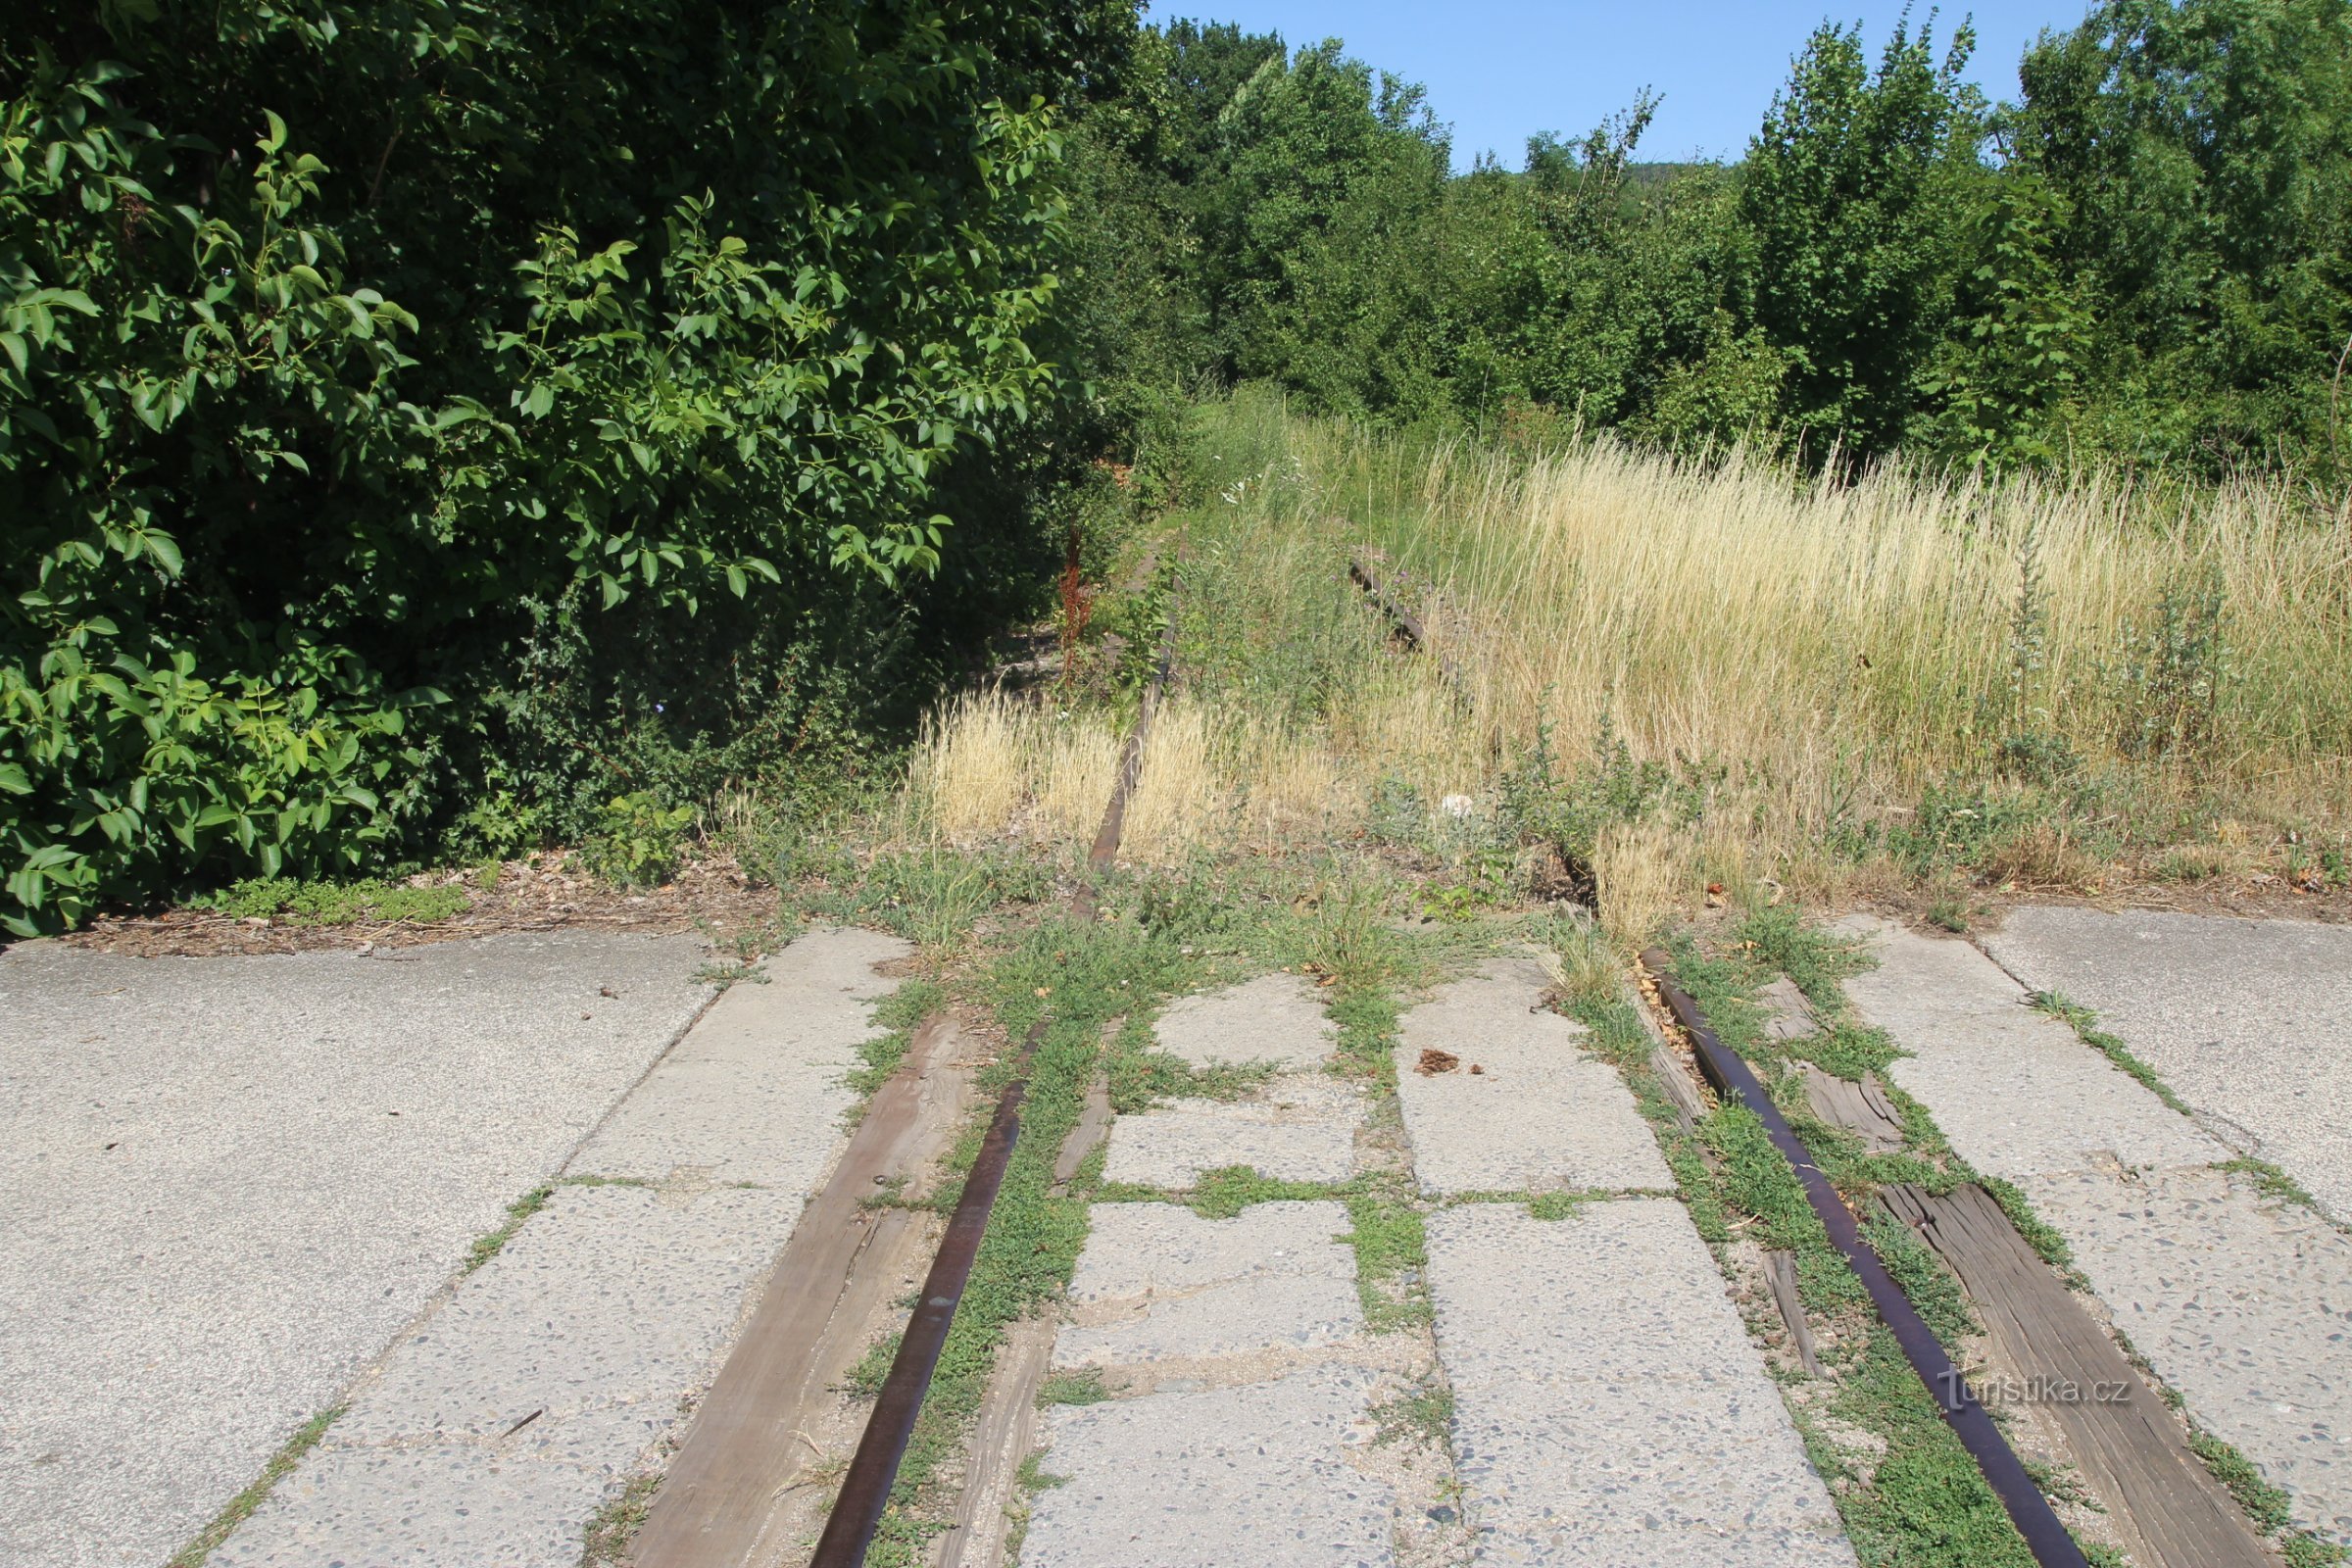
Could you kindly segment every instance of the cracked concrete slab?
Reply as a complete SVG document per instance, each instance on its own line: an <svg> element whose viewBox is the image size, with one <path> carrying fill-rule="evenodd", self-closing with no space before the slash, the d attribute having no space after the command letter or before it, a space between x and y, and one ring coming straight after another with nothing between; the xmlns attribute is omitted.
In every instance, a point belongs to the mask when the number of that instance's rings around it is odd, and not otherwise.
<svg viewBox="0 0 2352 1568"><path fill-rule="evenodd" d="M2265 1200L2247 1178L2212 1168L2231 1152L2079 1040L2068 1025L2025 1008L2023 987L1989 957L1964 942L1933 940L1865 919L1845 922L1880 947L1882 967L1846 982L1857 1006L1917 1057L1895 1062L1890 1075L1925 1103L1960 1153L1990 1173L2016 1179L2036 1214L2067 1240L2076 1263L2124 1335L2184 1401L2193 1420L2235 1445L2272 1482L2285 1489L2298 1523L2352 1541L2352 1416L2341 1391L2352 1384L2352 1241L2309 1210ZM2055 987L2093 1006L2079 982Z"/></svg>
<svg viewBox="0 0 2352 1568"><path fill-rule="evenodd" d="M1072 1304L1085 1305L1182 1294L1272 1276L1354 1278L1353 1252L1342 1239L1351 1229L1348 1209L1338 1201L1271 1201L1252 1205L1226 1219L1208 1219L1183 1206L1160 1203L1100 1203L1090 1207L1089 1233L1067 1294Z"/></svg>
<svg viewBox="0 0 2352 1568"><path fill-rule="evenodd" d="M681 1205L647 1188L563 1187L488 1265L461 1282L454 1299L399 1342L317 1449L233 1537L216 1560L225 1568L309 1568L321 1559L362 1562L573 1564L583 1526L609 1486L628 1476L716 1367L751 1290L764 1275L802 1208L798 1195L740 1189L708 1190ZM556 1542L561 1548L524 1550L524 1542Z"/></svg>
<svg viewBox="0 0 2352 1568"><path fill-rule="evenodd" d="M1074 1275L1068 1298L1088 1321L1061 1330L1053 1351L1055 1366L1107 1366L1318 1347L1349 1339L1364 1329L1352 1249L1341 1239L1350 1228L1347 1208L1334 1200L1255 1204L1230 1219L1211 1220L1171 1204L1097 1204L1091 1210L1089 1238Z"/></svg>
<svg viewBox="0 0 2352 1568"><path fill-rule="evenodd" d="M1421 1189L1425 1195L1589 1189L1672 1189L1675 1183L1632 1096L1615 1070L1582 1052L1583 1026L1542 1005L1550 977L1530 958L1494 960L1473 978L1452 983L1403 1016L1396 1049L1399 1099ZM1424 1051L1444 1052L1459 1059L1454 1069L1430 1075L1417 1071Z"/></svg>
<svg viewBox="0 0 2352 1568"><path fill-rule="evenodd" d="M0 1257L0 1566L16 1568L152 1568L185 1543L435 1295L475 1237L498 1226L508 1201L551 1173L709 1000L692 976L707 951L697 939L603 933L512 934L373 953L144 959L35 942L0 953L0 1205L10 1216L10 1244Z"/></svg>
<svg viewBox="0 0 2352 1568"><path fill-rule="evenodd" d="M1178 998L1167 1005L1153 1026L1158 1046L1197 1067L1271 1062L1285 1069L1304 1071L1321 1066L1331 1053L1337 1034L1315 987L1303 976L1275 972L1236 986Z"/></svg>
<svg viewBox="0 0 2352 1568"><path fill-rule="evenodd" d="M317 1447L231 1537L218 1560L237 1568L315 1568L315 1564L498 1563L503 1568L567 1568L578 1560L585 1524L608 1494L638 1468L708 1386L840 1141L841 1072L869 1029L869 1003L893 985L871 971L905 945L858 931L821 931L803 937L769 963L770 985L739 984L647 1077L582 1153L591 1181L567 1180L444 1305L404 1334ZM769 1181L713 1180L756 1171ZM779 1083L810 1091L780 1100Z"/></svg>
<svg viewBox="0 0 2352 1568"><path fill-rule="evenodd" d="M1710 1568L1719 1564L1853 1566L1834 1506L1707 1251L1679 1201L1636 1199L1595 1202L1563 1221L1538 1221L1513 1204L1462 1204L1430 1216L1427 1237L1439 1353L1454 1392L1454 1443L1479 1562Z"/></svg>
<svg viewBox="0 0 2352 1568"><path fill-rule="evenodd" d="M1282 1568L1373 1568L1396 1561L1391 1523L1394 1494L1387 1484L1350 1466L1346 1451L1370 1442L1374 1430L1366 1409L1375 1376L1357 1368L1318 1367L1260 1384L1152 1396L1054 1411L1042 1470L1063 1481L1037 1494L1020 1556L1025 1568L1228 1568L1241 1563Z"/></svg>
<svg viewBox="0 0 2352 1568"><path fill-rule="evenodd" d="M2123 1182L2097 1172L2028 1179L2021 1184L2037 1214L2066 1237L2077 1264L2132 1344L2185 1400L2192 1417L2242 1451L2270 1481L2287 1490L2296 1523L2352 1543L2352 1240L2304 1208L2265 1200L2247 1176L2206 1169L2179 1169Z"/></svg>
<svg viewBox="0 0 2352 1568"><path fill-rule="evenodd" d="M2230 1152L2165 1105L2160 1099L2079 1039L2068 1024L2031 1008L2024 988L1975 947L1959 938L1932 938L1867 915L1840 921L1840 928L1868 941L1879 966L1844 982L1847 995L1865 1020L1884 1029L1908 1055L1893 1062L1886 1076L1927 1106L1954 1149L1982 1172L2003 1178L2091 1169L2110 1161L2137 1169L2202 1164L2229 1158Z"/></svg>
<svg viewBox="0 0 2352 1568"><path fill-rule="evenodd" d="M704 1171L715 1182L747 1181L787 1190L810 1190L830 1167L847 1136L841 1119L857 1101L844 1076L860 1064L857 1047L878 1032L869 1020L872 1004L899 984L875 973L875 966L912 955L913 946L897 937L857 927L809 932L760 966L767 983L744 982L731 986L651 1080L598 1131L571 1165L577 1173L662 1179L681 1167Z"/></svg>
<svg viewBox="0 0 2352 1568"><path fill-rule="evenodd" d="M1174 1189L1191 1188L1205 1171L1246 1165L1268 1177L1287 1181L1339 1183L1352 1175L1355 1131L1364 1118L1361 1089L1322 1074L1277 1076L1250 1099L1231 1102L1180 1099L1139 1114L1119 1116L1110 1131L1102 1177L1107 1182Z"/></svg>
<svg viewBox="0 0 2352 1568"><path fill-rule="evenodd" d="M2238 1151L2269 1159L2287 1171L2339 1220L2352 1221L2352 1127L2339 1109L2352 1100L2352 927L2288 920L2254 920L2180 912L2041 906L2016 909L1984 941L1994 958L2031 988L2057 991L2099 1013L2102 1024L2161 1076L2208 1127Z"/></svg>

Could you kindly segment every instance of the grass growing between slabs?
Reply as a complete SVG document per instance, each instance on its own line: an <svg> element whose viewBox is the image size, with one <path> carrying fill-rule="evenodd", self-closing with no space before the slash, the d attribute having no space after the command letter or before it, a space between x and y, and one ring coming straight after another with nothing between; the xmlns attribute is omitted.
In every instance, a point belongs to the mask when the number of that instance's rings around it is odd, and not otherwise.
<svg viewBox="0 0 2352 1568"><path fill-rule="evenodd" d="M1063 1295L1085 1241L1090 1201L1167 1195L1099 1191L1100 1151L1065 1193L1055 1191L1053 1168L1097 1072L1106 1073L1131 1109L1171 1094L1228 1097L1250 1092L1265 1075L1247 1069L1199 1072L1151 1051L1149 1017L1169 998L1286 967L1323 981L1338 1013L1343 1071L1378 1072L1396 1011L1386 993L1401 980L1424 975L1464 945L1456 933L1422 942L1387 928L1394 890L1329 861L1274 867L1205 866L1109 881L1098 918L1081 922L1056 913L1012 910L991 949L974 950L964 928L953 943L956 960L922 1000L879 1019L899 1035L949 999L984 1012L1004 1040L1023 1040L1042 1019L1044 1027L1029 1066L1022 1131L867 1562L875 1568L912 1568L954 1510L956 1463L979 1410L1007 1328ZM1427 1308L1393 1285L1419 1264L1417 1223L1358 1185L1299 1187L1239 1169L1208 1173L1184 1199L1206 1214L1236 1213L1250 1203L1299 1196L1348 1200L1368 1313L1378 1297L1385 1323L1418 1322ZM949 1158L951 1176L969 1168L996 1095L1012 1072L1007 1058L982 1076L983 1105ZM905 1052L888 1034L869 1048L867 1071L880 1074ZM1056 1379L1046 1392L1081 1403L1095 1386ZM915 910L907 918L916 930L946 931ZM934 1199L941 1208L955 1203L954 1179ZM953 890L963 883L950 871L935 880Z"/></svg>
<svg viewBox="0 0 2352 1568"><path fill-rule="evenodd" d="M914 1568L954 1506L953 1489L944 1483L983 1398L1006 1328L1065 1290L1087 1231L1083 1201L1053 1196L1054 1165L1062 1141L1076 1123L1101 1052L1102 1026L1133 1004L1136 993L1155 994L1174 978L1164 946L1132 929L1098 922L1081 925L1058 917L1046 919L989 967L979 986L1004 1038L1022 1040L1041 1019L1045 1026L1028 1068L1021 1136L1013 1150L980 1249L899 1471L886 1513L865 1560L874 1568ZM999 1090L1011 1072L1008 1059L984 1076L983 1089ZM967 1170L978 1141L967 1138L957 1152L956 1165ZM993 1113L993 1094L981 1113Z"/></svg>
<svg viewBox="0 0 2352 1568"><path fill-rule="evenodd" d="M506 1220L497 1228L472 1242L460 1271L461 1277L473 1273L493 1259L530 1217L543 1209L554 1195L554 1185L542 1184L526 1192L508 1206Z"/></svg>
<svg viewBox="0 0 2352 1568"><path fill-rule="evenodd" d="M198 1535L170 1559L165 1568L201 1568L235 1530L261 1506L274 1489L323 1438L330 1425L345 1412L342 1405L316 1414L296 1430L265 1465L259 1477L231 1499Z"/></svg>
<svg viewBox="0 0 2352 1568"><path fill-rule="evenodd" d="M2132 1053L2121 1039L2101 1029L2095 1011L2052 991L2036 991L2029 997L2032 1006L2069 1025L2079 1038L2151 1092L2171 1109L2186 1117L2191 1114L2189 1108L2152 1067Z"/></svg>
<svg viewBox="0 0 2352 1568"><path fill-rule="evenodd" d="M1951 1149L1925 1108L1883 1076L1900 1052L1883 1031L1856 1022L1838 982L1870 965L1858 948L1810 926L1792 908L1769 907L1753 911L1708 951L1687 937L1676 942L1675 977L1699 1004L1723 1042L1747 1059L1825 1174L1858 1212L1870 1213L1879 1185L1911 1181L1938 1194L1972 1181L1991 1194L2023 1237L2073 1290L2088 1292L2061 1236L2035 1215L2019 1188L1977 1172ZM1964 1342L1981 1328L1955 1278L1909 1228L1881 1211L1864 1223L1865 1236L1930 1328L1961 1363ZM2321 1568L2352 1559L2343 1547L2290 1526L2285 1494L2266 1483L2241 1453L2191 1422L2188 1445L2293 1568ZM1854 1136L1814 1116L1795 1068L1802 1061L1850 1080L1872 1072L1903 1117L1906 1148L1891 1153L1866 1153ZM1832 1368L1845 1385L1831 1412L1888 1437L1891 1457L1895 1434L1924 1435L1900 1406L1901 1385L1920 1391L1916 1376L1875 1319L1859 1377ZM1894 1475L1901 1496L1891 1508L1857 1507L1838 1496L1858 1551L1884 1528L1942 1530L1944 1515L1915 1506L1941 1494L1950 1505L1967 1504L1951 1521L1974 1519L1980 1502L1937 1465ZM1777 1176L1760 1160L1724 1163L1733 1189L1717 1200L1753 1218L1782 1247L1814 1241L1787 1225L1789 1199L1802 1202L1794 1174L1776 1154ZM1785 974L1805 994L1821 1026L1819 1034L1793 1039L1767 1038L1754 994L1777 974ZM2184 1108L2088 1011L2060 998L2036 997L2034 1004L2067 1023L2178 1110ZM1799 1246L1799 1288L1810 1312L1838 1306L1837 1293L1821 1294L1822 1273L1807 1274ZM2036 1482L2057 1503L2082 1500L2076 1477L2036 1472ZM1826 1477L1839 1459L1799 1407L1797 1419ZM2182 1401L2126 1342L2121 1347L2149 1384L2176 1409ZM1823 1265L1858 1285L1833 1248ZM1974 1563L1930 1553L1886 1561ZM2093 1563L2114 1560L2105 1547L2084 1544ZM1874 1465L1873 1491L1887 1473L1883 1459ZM2270 1167L2254 1161L2246 1165L2259 1183ZM1892 1423L1886 1430L1858 1419L1865 1413ZM1762 1123L1741 1111L1760 1143ZM1878 1341L1892 1361L1881 1369ZM2265 1189L2290 1201L2300 1194Z"/></svg>
<svg viewBox="0 0 2352 1568"><path fill-rule="evenodd" d="M2194 1119L2194 1113L2154 1068L2132 1053L2122 1040L2102 1028L2097 1012L2055 992L2035 992L2031 999L2033 1006L2068 1024L2084 1044L2097 1051L2178 1113ZM2243 1155L2222 1162L2217 1168L2250 1178L2264 1197L2274 1201L2297 1206L2319 1217L2338 1230L2352 1235L2352 1226L2328 1215L2313 1195L2278 1166L2258 1157Z"/></svg>
<svg viewBox="0 0 2352 1568"><path fill-rule="evenodd" d="M1813 1213L1795 1174L1772 1143L1761 1119L1742 1105L1718 1104L1686 1131L1651 1066L1652 1040L1631 1001L1591 984L1568 1000L1568 1010L1589 1028L1593 1050L1619 1067L1658 1139L1697 1229L1728 1273L1735 1272L1726 1250L1736 1240L1793 1253L1800 1297L1809 1315L1830 1330L1818 1348L1829 1393L1787 1401L1811 1460L1825 1481L1861 1563L1872 1568L2032 1568L2032 1554L1886 1327L1876 1319L1863 1287ZM1677 970L1727 1043L1737 1049L1754 1034L1756 1010L1724 971L1703 996ZM1855 1431L1868 1434L1867 1446L1838 1440ZM1923 1247L1916 1262L1937 1268Z"/></svg>

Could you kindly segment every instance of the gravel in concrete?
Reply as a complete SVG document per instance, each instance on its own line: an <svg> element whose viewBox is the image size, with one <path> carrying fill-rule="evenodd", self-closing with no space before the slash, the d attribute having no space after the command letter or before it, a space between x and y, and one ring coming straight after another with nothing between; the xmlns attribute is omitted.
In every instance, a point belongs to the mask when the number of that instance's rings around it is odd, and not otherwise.
<svg viewBox="0 0 2352 1568"><path fill-rule="evenodd" d="M1866 938L1879 961L1877 968L1847 980L1846 992L1865 1020L1886 1030L1909 1055L1894 1062L1887 1076L1926 1105L1956 1151L1984 1173L2007 1179L2094 1168L2111 1161L2135 1169L2202 1164L2229 1157L2229 1151L2169 1108L2157 1097L2080 1040L2069 1025L2030 1007L2025 990L1974 946L1959 938L1931 938L1866 915L1842 921L1844 930Z"/></svg>
<svg viewBox="0 0 2352 1568"><path fill-rule="evenodd" d="M381 953L147 960L36 942L0 954L0 1209L9 1215L9 1244L0 1252L0 1565L11 1568L154 1568L209 1521L305 1419L335 1402L355 1375L445 1283L472 1238L498 1226L506 1203L553 1171L709 998L691 978L705 952L694 939L605 934L510 935Z"/></svg>
<svg viewBox="0 0 2352 1568"><path fill-rule="evenodd" d="M1440 1354L1453 1389L1455 1445L1470 1521L1480 1530L1478 1561L1519 1564L1730 1565L1853 1565L1833 1505L1729 1297L1715 1263L1678 1201L1637 1199L1595 1202L1565 1221L1537 1221L1516 1205L1469 1204L1442 1210L1428 1219L1429 1267Z"/></svg>
<svg viewBox="0 0 2352 1568"><path fill-rule="evenodd" d="M841 1073L869 1028L869 1002L891 985L870 970L905 946L861 931L822 931L804 937L768 965L772 983L737 985L644 1081L591 1144L593 1185L572 1174L488 1263L460 1282L453 1298L402 1337L318 1448L232 1538L220 1560L247 1568L407 1562L570 1568L590 1516L708 1384L840 1139ZM780 1098L778 1081L808 1092Z"/></svg>
<svg viewBox="0 0 2352 1568"><path fill-rule="evenodd" d="M1346 1207L1335 1201L1258 1203L1229 1219L1210 1220L1170 1204L1098 1204L1091 1211L1090 1234L1070 1287L1070 1300L1090 1317L1124 1306L1129 1316L1062 1329L1053 1358L1060 1366L1106 1366L1323 1346L1350 1338L1364 1329L1352 1249L1341 1240L1350 1227Z"/></svg>
<svg viewBox="0 0 2352 1568"><path fill-rule="evenodd" d="M2264 1200L2247 1177L2207 1169L2180 1169L2121 1183L2100 1172L2034 1179L2021 1183L2036 1213L2066 1236L2078 1265L2132 1344L2186 1401L2191 1416L2247 1454L2271 1481L2287 1489L2298 1523L2352 1542L2352 1241L2305 1208Z"/></svg>
<svg viewBox="0 0 2352 1568"><path fill-rule="evenodd" d="M847 1139L841 1119L857 1100L843 1079L859 1061L856 1048L873 1034L871 1005L899 983L875 974L874 966L910 956L912 945L887 934L848 927L811 932L761 966L769 982L734 984L650 1081L600 1129L571 1166L575 1172L662 1179L682 1167L705 1171L715 1182L747 1181L788 1190L813 1190Z"/></svg>
<svg viewBox="0 0 2352 1568"><path fill-rule="evenodd" d="M1494 960L1473 978L1455 982L1402 1016L1396 1052L1399 1098L1422 1192L1429 1195L1583 1189L1671 1189L1675 1183L1618 1072L1582 1052L1583 1026L1542 1005L1550 978L1531 959ZM1453 1070L1428 1074L1418 1071L1424 1051L1440 1051L1459 1059Z"/></svg>
<svg viewBox="0 0 2352 1568"><path fill-rule="evenodd" d="M1157 1045L1197 1067L1270 1062L1291 1070L1308 1070L1324 1064L1337 1036L1316 989L1304 976L1277 972L1236 986L1175 999L1163 1011L1154 1027Z"/></svg>
<svg viewBox="0 0 2352 1568"><path fill-rule="evenodd" d="M1985 941L1991 954L2030 988L2058 991L2098 1012L2103 1026L2153 1068L2210 1129L2238 1150L2279 1164L2339 1219L2352 1221L2352 927L2284 920L2250 920L2166 911L2105 911L2065 906L2014 910Z"/></svg>
<svg viewBox="0 0 2352 1568"><path fill-rule="evenodd" d="M1110 1130L1103 1173L1105 1181L1176 1189L1192 1187L1204 1171L1246 1165L1272 1179L1305 1182L1342 1182L1352 1173L1354 1133L1365 1113L1360 1090L1326 1075L1278 1075L1250 1099L1240 1101L1177 1100L1139 1114L1119 1116Z"/></svg>
<svg viewBox="0 0 2352 1568"><path fill-rule="evenodd" d="M1373 1375L1350 1367L1319 1367L1261 1384L1179 1393L1055 1410L1050 1422L1050 1447L1039 1468L1066 1482L1038 1493L1020 1557L1025 1568L1363 1568L1395 1562L1389 1487L1350 1466L1345 1452L1372 1438L1367 1406Z"/></svg>

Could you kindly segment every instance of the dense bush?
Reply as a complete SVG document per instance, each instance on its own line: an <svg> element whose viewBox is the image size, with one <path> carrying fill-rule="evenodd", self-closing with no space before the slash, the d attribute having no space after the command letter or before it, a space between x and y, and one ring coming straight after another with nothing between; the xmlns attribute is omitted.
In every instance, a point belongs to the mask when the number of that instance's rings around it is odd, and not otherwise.
<svg viewBox="0 0 2352 1568"><path fill-rule="evenodd" d="M202 875L355 866L398 853L512 745L529 649L603 638L611 613L647 647L712 604L745 602L768 629L813 616L836 647L958 612L925 584L959 552L1002 579L1001 546L954 538L942 470L1016 431L1055 386L1033 342L1054 301L1058 141L1049 101L1103 68L1131 28L1123 14L1042 0L733 1L379 0L286 7L258 0L27 0L0 41L0 825L1 920L18 933L75 919L101 899L156 895Z"/></svg>

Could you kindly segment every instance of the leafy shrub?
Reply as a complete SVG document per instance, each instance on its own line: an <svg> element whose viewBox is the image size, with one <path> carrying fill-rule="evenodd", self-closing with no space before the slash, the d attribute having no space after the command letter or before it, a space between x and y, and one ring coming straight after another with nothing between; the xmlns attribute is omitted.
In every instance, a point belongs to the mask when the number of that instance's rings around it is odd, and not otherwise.
<svg viewBox="0 0 2352 1568"><path fill-rule="evenodd" d="M169 890L177 870L210 855L272 877L283 867L356 869L393 841L421 808L416 780L429 753L409 734L409 715L438 693L389 694L352 654L282 632L272 650L251 641L230 657L243 667L201 674L199 653L154 635L133 639L94 605L100 594L63 591L57 571L47 612L64 607L70 621L36 663L12 662L0 640L0 864L8 868L0 926L19 937L77 922L103 900L156 896Z"/></svg>
<svg viewBox="0 0 2352 1568"><path fill-rule="evenodd" d="M1931 783L1923 791L1917 811L1907 820L1893 825L1886 834L1887 847L1895 858L1919 874L1976 862L2025 819L2027 812L2017 800L1956 782Z"/></svg>
<svg viewBox="0 0 2352 1568"><path fill-rule="evenodd" d="M475 755L496 745L488 694L510 683L534 602L675 626L717 603L771 598L820 620L886 626L905 618L951 555L941 480L950 461L1018 431L1056 386L1031 342L1054 301L1055 136L1046 99L1114 61L1112 13L1040 0L980 8L924 0L885 7L637 0L588 11L539 0L90 5L27 0L0 39L0 919L15 933L73 923L100 900L158 896L209 876L357 867L392 857L482 777Z"/></svg>
<svg viewBox="0 0 2352 1568"><path fill-rule="evenodd" d="M1723 777L1723 767L1679 757L1673 765L1655 759L1638 760L1604 708L1587 765L1564 777L1548 720L1540 722L1536 739L1502 780L1501 822L1519 841L1549 843L1575 862L1590 862L1604 828L1636 822L1654 814L1684 825L1703 814L1708 789Z"/></svg>
<svg viewBox="0 0 2352 1568"><path fill-rule="evenodd" d="M2125 697L2126 725L2118 741L2125 754L2132 757L2200 756L2210 749L2219 730L2220 704L2231 678L2224 590L2217 576L2200 582L2168 586L2148 621L2128 631L2124 659L2117 675Z"/></svg>
<svg viewBox="0 0 2352 1568"><path fill-rule="evenodd" d="M877 858L867 871L864 886L854 895L852 912L884 925L927 947L955 950L968 941L980 915L1002 904L1043 900L1053 891L1053 875L1046 867L1015 856L1002 853L964 854L941 850L893 852Z"/></svg>
<svg viewBox="0 0 2352 1568"><path fill-rule="evenodd" d="M594 875L622 887L655 886L674 874L681 850L695 827L699 814L692 807L663 808L651 792L639 791L609 801L597 828L580 846L581 863Z"/></svg>

